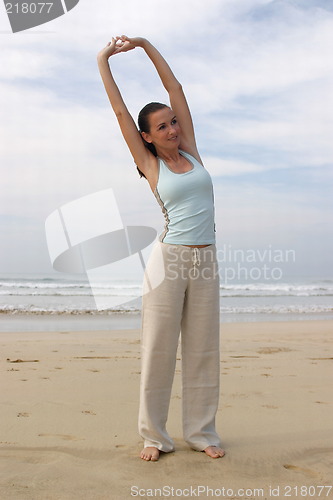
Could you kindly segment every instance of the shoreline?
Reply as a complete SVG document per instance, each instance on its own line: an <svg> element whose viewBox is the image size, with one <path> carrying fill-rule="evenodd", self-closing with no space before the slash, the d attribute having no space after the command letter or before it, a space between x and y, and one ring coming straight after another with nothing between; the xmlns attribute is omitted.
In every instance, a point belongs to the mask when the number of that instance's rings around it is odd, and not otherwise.
<svg viewBox="0 0 333 500"><path fill-rule="evenodd" d="M137 432L140 374L140 331L136 329L118 329L106 331L12 332L0 333L1 356L0 361L3 389L0 393L2 420L0 432L0 497L9 500L89 500L130 499L133 486L147 492L140 498L152 498L148 490L161 489L166 485L183 490L204 485L211 489L228 488L234 492L225 498L245 498L237 493L239 488L260 489L271 499L270 488L279 488L281 497L287 488L306 488L309 493L301 498L313 498L313 489L330 485L333 454L332 409L332 343L333 321L318 321L221 323L221 381L217 428L226 452L226 457L214 460L190 449L183 440L181 424L181 364L178 356L169 412L168 431L175 441L176 452L164 455L157 463L146 463L138 458L142 442Z"/></svg>
<svg viewBox="0 0 333 500"><path fill-rule="evenodd" d="M130 313L92 314L51 314L47 313L43 314L23 314L19 313L15 314L0 314L0 332L29 332L42 331L57 332L65 330L72 331L105 331L117 329L141 329L141 312ZM220 324L224 324L280 322L325 321L333 321L333 314L324 313L284 314L256 314L252 313L234 314L221 313L220 316Z"/></svg>

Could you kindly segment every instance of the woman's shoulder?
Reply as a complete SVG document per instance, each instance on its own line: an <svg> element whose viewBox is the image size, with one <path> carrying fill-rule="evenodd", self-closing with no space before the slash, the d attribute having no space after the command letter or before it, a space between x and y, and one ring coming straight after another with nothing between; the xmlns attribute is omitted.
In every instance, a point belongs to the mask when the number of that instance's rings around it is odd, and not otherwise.
<svg viewBox="0 0 333 500"><path fill-rule="evenodd" d="M184 156L195 164L197 163L198 164L203 167L203 163L198 152L197 151L192 151L190 152L183 149L179 149L179 153Z"/></svg>

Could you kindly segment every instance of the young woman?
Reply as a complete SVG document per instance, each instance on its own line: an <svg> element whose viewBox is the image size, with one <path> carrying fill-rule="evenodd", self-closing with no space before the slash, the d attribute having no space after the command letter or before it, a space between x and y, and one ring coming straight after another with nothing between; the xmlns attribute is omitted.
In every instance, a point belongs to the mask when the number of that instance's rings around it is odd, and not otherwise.
<svg viewBox="0 0 333 500"><path fill-rule="evenodd" d="M139 431L144 440L144 447L140 455L143 460L158 460L160 452L170 452L174 450L174 444L167 432L166 425L176 361L176 355L180 332L182 345L182 378L183 430L185 440L194 450L203 451L212 458L222 457L224 452L215 429L215 417L218 406L219 390L219 278L216 258L213 191L211 178L203 166L197 149L192 119L182 88L165 60L153 45L145 38L114 37L98 54L98 65L105 88L125 140L141 175L146 178L163 211L166 223L149 261L150 272L154 274L154 266L160 265L154 255L154 251L162 253L165 276L161 284L143 295L142 318L142 363L140 393ZM124 102L110 70L109 57L132 49L141 47L153 63L164 86L169 95L170 106L154 102L144 106L139 115L139 131Z"/></svg>

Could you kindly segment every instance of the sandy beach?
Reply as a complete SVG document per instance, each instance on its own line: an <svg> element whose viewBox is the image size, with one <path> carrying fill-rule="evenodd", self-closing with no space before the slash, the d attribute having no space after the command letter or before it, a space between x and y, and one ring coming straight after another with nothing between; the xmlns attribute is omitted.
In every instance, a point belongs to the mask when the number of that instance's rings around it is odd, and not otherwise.
<svg viewBox="0 0 333 500"><path fill-rule="evenodd" d="M230 323L221 325L221 393L217 424L227 455L222 459L214 460L190 449L182 439L181 426L181 393L180 360L177 367L169 415L168 429L176 444L176 452L162 456L158 463L146 463L138 458L141 447L141 439L137 432L137 422L140 368L140 330L0 333L1 362L0 500L108 500L112 499L189 497L216 498L333 498L332 478L333 454L332 343L333 321L295 321L262 323Z"/></svg>

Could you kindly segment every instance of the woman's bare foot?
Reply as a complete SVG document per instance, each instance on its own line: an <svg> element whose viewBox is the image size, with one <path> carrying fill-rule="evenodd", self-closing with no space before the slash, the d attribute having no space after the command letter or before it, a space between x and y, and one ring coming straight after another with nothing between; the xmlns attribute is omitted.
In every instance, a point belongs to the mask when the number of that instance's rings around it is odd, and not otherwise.
<svg viewBox="0 0 333 500"><path fill-rule="evenodd" d="M158 461L159 457L159 452L158 448L154 447L146 447L141 451L140 458L142 458L143 460L150 461Z"/></svg>
<svg viewBox="0 0 333 500"><path fill-rule="evenodd" d="M217 446L208 446L207 448L203 450L207 455L213 458L219 458L224 456L225 455L225 451L221 448Z"/></svg>

